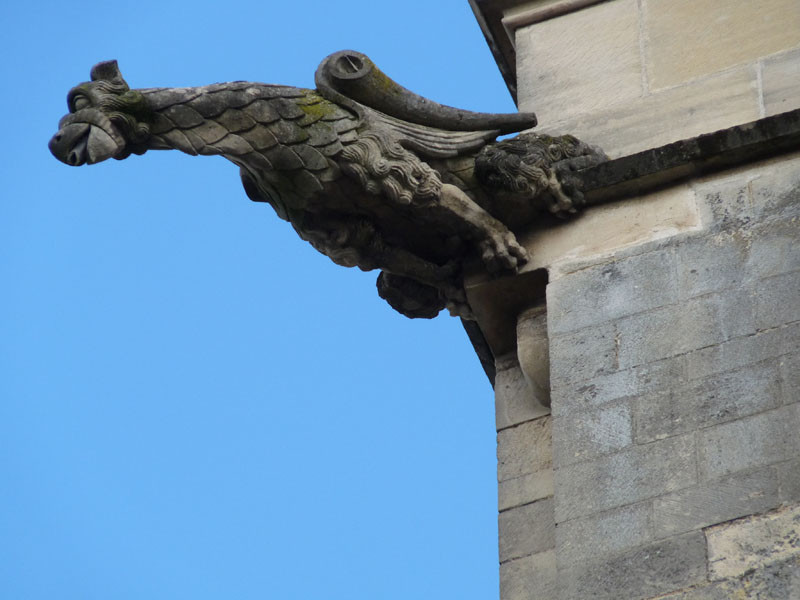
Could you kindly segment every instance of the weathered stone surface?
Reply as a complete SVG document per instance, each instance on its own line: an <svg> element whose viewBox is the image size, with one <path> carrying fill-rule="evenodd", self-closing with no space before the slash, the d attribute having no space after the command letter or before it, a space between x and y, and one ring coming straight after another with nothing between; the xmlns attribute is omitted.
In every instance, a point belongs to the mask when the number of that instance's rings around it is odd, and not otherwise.
<svg viewBox="0 0 800 600"><path fill-rule="evenodd" d="M708 479L715 479L734 472L756 467L762 467L784 461L790 458L799 450L800 438L797 433L800 429L800 421L796 404L788 406L703 430L698 437L699 470L702 477Z"/></svg>
<svg viewBox="0 0 800 600"><path fill-rule="evenodd" d="M601 600L639 600L664 594L674 590L701 583L705 580L706 566L706 555L705 540L702 532L694 532L643 546L607 560L587 565L579 564L559 566L558 574L561 587L560 598L572 600L586 599Z"/></svg>
<svg viewBox="0 0 800 600"><path fill-rule="evenodd" d="M747 260L750 242L740 234L731 234L726 232L711 236L705 236L687 240L678 246L678 284L682 293L686 298L736 287L740 285L745 275L743 267Z"/></svg>
<svg viewBox="0 0 800 600"><path fill-rule="evenodd" d="M676 302L678 296L676 282L676 260L674 254L668 250L647 253L566 275L548 285L548 321L551 335L567 332Z"/></svg>
<svg viewBox="0 0 800 600"><path fill-rule="evenodd" d="M559 564L566 568L570 565L578 565L607 561L610 557L635 547L643 545L652 540L653 534L650 501L628 506L588 517L558 523L556 530L556 550Z"/></svg>
<svg viewBox="0 0 800 600"><path fill-rule="evenodd" d="M800 45L800 6L792 0L765 0L755 3L726 0L703 1L691 0L648 0L645 15L645 33L648 39L648 73L652 89L676 85L704 75L720 71L738 64L754 62L764 56Z"/></svg>
<svg viewBox="0 0 800 600"><path fill-rule="evenodd" d="M499 514L498 524L499 532L499 555L501 563L517 558L549 550L555 548L555 523L553 513L553 499L544 499L533 503L504 511Z"/></svg>
<svg viewBox="0 0 800 600"><path fill-rule="evenodd" d="M800 597L800 558L794 558L783 561L778 561L770 564L764 568L751 571L741 576L665 596L658 596L658 600L729 600L733 599L794 600Z"/></svg>
<svg viewBox="0 0 800 600"><path fill-rule="evenodd" d="M692 486L696 483L695 447L693 434L671 438L630 448L612 455L571 465L561 468L557 465L555 471L556 502L555 507L557 522L561 522L651 498Z"/></svg>
<svg viewBox="0 0 800 600"><path fill-rule="evenodd" d="M554 491L553 482L553 473L551 469L541 471L506 480L500 481L498 485L498 510L503 511L518 506L531 503L541 499L553 496Z"/></svg>
<svg viewBox="0 0 800 600"><path fill-rule="evenodd" d="M657 539L712 525L743 516L763 512L778 506L778 477L775 469L767 468L757 471L737 474L715 481L703 482L697 486L661 496L653 501L654 531Z"/></svg>
<svg viewBox="0 0 800 600"><path fill-rule="evenodd" d="M755 316L757 328L761 330L779 326L800 320L800 302L795 300L800 297L800 270L762 280L759 288L759 292L755 297Z"/></svg>
<svg viewBox="0 0 800 600"><path fill-rule="evenodd" d="M764 112L768 116L800 108L800 48L763 59L762 76Z"/></svg>
<svg viewBox="0 0 800 600"><path fill-rule="evenodd" d="M745 518L709 529L706 533L708 544L709 575L712 580L716 580L740 576L753 569L758 569L775 562L800 557L800 506L795 505L777 510L768 514Z"/></svg>
<svg viewBox="0 0 800 600"><path fill-rule="evenodd" d="M795 242L800 236L800 220L787 218L782 220L762 224L753 228L750 236L750 243L748 261L745 267L749 278L755 280L792 272L800 269L800 246Z"/></svg>
<svg viewBox="0 0 800 600"><path fill-rule="evenodd" d="M628 402L622 402L593 411L579 413L572 415L553 418L553 443L554 463L561 467L589 458L593 459L603 455L619 451L631 445L633 440L632 429L632 412Z"/></svg>
<svg viewBox="0 0 800 600"><path fill-rule="evenodd" d="M755 120L760 117L756 72L754 66L746 66L695 81L685 86L668 89L612 107L554 122L541 118L541 130L547 132L570 131L588 143L600 146L612 159ZM520 106L536 106L524 103Z"/></svg>
<svg viewBox="0 0 800 600"><path fill-rule="evenodd" d="M800 353L789 355L782 358L780 362L780 368L783 393L783 400L784 404L790 404L800 402Z"/></svg>
<svg viewBox="0 0 800 600"><path fill-rule="evenodd" d="M499 431L512 426L541 417L549 413L548 409L535 401L531 389L520 368L516 365L508 369L500 370L496 373L495 386L496 429Z"/></svg>
<svg viewBox="0 0 800 600"><path fill-rule="evenodd" d="M498 480L503 481L546 470L552 469L552 440L551 417L543 417L499 432L497 453L498 459Z"/></svg>
<svg viewBox="0 0 800 600"><path fill-rule="evenodd" d="M779 480L779 488L780 500L785 503L791 503L800 501L800 457L777 465L775 466Z"/></svg>
<svg viewBox="0 0 800 600"><path fill-rule="evenodd" d="M781 400L777 363L770 361L747 368L709 377L689 385L677 380L672 387L666 391L639 397L634 403L635 439L637 443L643 443L729 421L777 407Z"/></svg>
<svg viewBox="0 0 800 600"><path fill-rule="evenodd" d="M517 68L520 109L534 106L542 124L550 124L570 116L588 113L639 97L642 93L642 85L636 0L618 0L595 6L590 10L576 12L516 31L517 54L521 58ZM572 52L564 52L564 48L570 48Z"/></svg>
<svg viewBox="0 0 800 600"><path fill-rule="evenodd" d="M554 388L565 383L579 382L616 369L617 352L615 338L614 324L604 324L596 327L588 327L573 333L555 336L551 337L550 344L551 376L551 384Z"/></svg>
<svg viewBox="0 0 800 600"><path fill-rule="evenodd" d="M544 600L556 598L556 567L555 552L551 550L505 562L500 565L500 600L530 600L534 598Z"/></svg>
<svg viewBox="0 0 800 600"><path fill-rule="evenodd" d="M750 182L752 197L754 218L759 221L778 221L800 215L800 155L794 154L788 159L774 161ZM779 119L794 116L794 112L787 115L781 115L774 118ZM791 127L787 122L787 128ZM798 148L796 143L794 149Z"/></svg>
<svg viewBox="0 0 800 600"><path fill-rule="evenodd" d="M530 389L532 400L539 409L549 409L551 403L550 390L550 378L548 324L548 319L544 305L523 312L518 318L516 331L517 345L517 354L521 370Z"/></svg>
<svg viewBox="0 0 800 600"><path fill-rule="evenodd" d="M669 306L619 320L615 323L618 330L619 349L618 354L619 368L623 369L669 357L724 341L726 337L720 318L720 298L716 296L705 296L675 305Z"/></svg>

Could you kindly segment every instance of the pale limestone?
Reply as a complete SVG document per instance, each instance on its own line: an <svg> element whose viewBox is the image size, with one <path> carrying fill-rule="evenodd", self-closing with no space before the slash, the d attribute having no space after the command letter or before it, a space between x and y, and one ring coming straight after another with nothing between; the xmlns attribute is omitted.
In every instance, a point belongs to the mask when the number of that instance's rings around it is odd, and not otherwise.
<svg viewBox="0 0 800 600"><path fill-rule="evenodd" d="M613 107L582 116L566 111L566 117L556 122L541 120L543 133L569 132L588 143L600 146L608 155L614 158L694 136L757 120L760 115L756 65L748 65L721 74L695 81L687 85L662 91L643 98L633 98L623 106Z"/></svg>
<svg viewBox="0 0 800 600"><path fill-rule="evenodd" d="M496 427L498 431L541 417L550 413L550 409L537 402L529 385L518 364L514 364L511 368L498 370L495 383L495 405Z"/></svg>
<svg viewBox="0 0 800 600"><path fill-rule="evenodd" d="M706 531L708 547L709 575L713 581L742 575L748 570L762 568L770 564L796 556L800 556L800 505L794 505L764 515L746 518L714 527Z"/></svg>
<svg viewBox="0 0 800 600"><path fill-rule="evenodd" d="M556 560L554 551L550 550L506 562L500 565L500 600L530 600L534 598L541 600L548 600L556 597Z"/></svg>
<svg viewBox="0 0 800 600"><path fill-rule="evenodd" d="M516 37L518 64L517 68L520 110L532 110L538 115L540 123L547 124L563 120L571 116L589 113L639 97L642 93L641 63L639 45L639 30L636 0L614 0L517 30Z"/></svg>
<svg viewBox="0 0 800 600"><path fill-rule="evenodd" d="M741 64L753 62L767 55L800 46L800 3L795 0L761 0L757 1L727 0L646 0L644 22L647 46L649 82L652 90L676 85Z"/></svg>
<svg viewBox="0 0 800 600"><path fill-rule="evenodd" d="M517 323L517 353L521 370L536 404L549 409L550 405L549 343L548 338L547 315L543 306L523 312L519 317Z"/></svg>
<svg viewBox="0 0 800 600"><path fill-rule="evenodd" d="M497 455L498 459L498 481L503 481L524 475L552 469L552 433L550 416L542 418L500 431L498 435Z"/></svg>
<svg viewBox="0 0 800 600"><path fill-rule="evenodd" d="M586 209L579 219L545 229L535 230L519 238L531 258L524 271L542 268L549 268L551 281L559 277L560 265L594 257L611 256L622 248L635 246L653 240L672 236L680 232L698 229L700 225L694 194L689 185L679 185L662 191L651 193L636 199L596 206Z"/></svg>
<svg viewBox="0 0 800 600"><path fill-rule="evenodd" d="M554 494L553 477L553 472L550 468L538 472L499 482L498 489L498 510L501 511L549 497Z"/></svg>
<svg viewBox="0 0 800 600"><path fill-rule="evenodd" d="M765 110L765 117L800 108L800 48L764 60L762 66L763 101Z"/></svg>

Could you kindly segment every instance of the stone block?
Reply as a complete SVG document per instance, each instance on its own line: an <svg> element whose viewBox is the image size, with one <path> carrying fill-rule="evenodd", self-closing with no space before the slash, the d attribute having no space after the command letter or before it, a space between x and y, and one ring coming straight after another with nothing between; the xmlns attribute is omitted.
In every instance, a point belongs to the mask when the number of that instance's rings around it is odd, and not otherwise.
<svg viewBox="0 0 800 600"><path fill-rule="evenodd" d="M676 258L670 250L659 250L579 271L562 277L548 285L548 323L551 334L563 333L673 303L677 300L676 271Z"/></svg>
<svg viewBox="0 0 800 600"><path fill-rule="evenodd" d="M734 288L740 285L744 276L744 266L747 260L749 248L748 240L737 233L722 232L716 235L699 237L686 241L678 246L677 257L678 284L684 297L693 297L713 292Z"/></svg>
<svg viewBox="0 0 800 600"><path fill-rule="evenodd" d="M790 404L800 402L800 353L785 356L780 360L781 382L783 393L783 400L784 404Z"/></svg>
<svg viewBox="0 0 800 600"><path fill-rule="evenodd" d="M522 476L547 470L552 469L552 442L551 417L543 417L499 432L497 449L498 465L498 481L504 481Z"/></svg>
<svg viewBox="0 0 800 600"><path fill-rule="evenodd" d="M599 145L610 157L615 158L673 142L760 119L756 70L754 66L747 66L706 78L681 87L666 90L627 102L623 105L583 115L566 117L556 123L540 118L542 132L555 134L568 132L591 144Z"/></svg>
<svg viewBox="0 0 800 600"><path fill-rule="evenodd" d="M624 369L676 355L721 342L725 340L724 326L719 317L719 295L713 295L699 298L618 320L616 323L619 343L618 358L619 369Z"/></svg>
<svg viewBox="0 0 800 600"><path fill-rule="evenodd" d="M778 561L770 564L764 568L751 571L741 576L699 587L694 587L682 592L665 596L659 596L657 600L743 600L747 598L769 600L795 600L800 598L800 558L791 558L784 561Z"/></svg>
<svg viewBox="0 0 800 600"><path fill-rule="evenodd" d="M767 466L792 458L798 450L800 423L797 409L798 405L794 404L728 423L715 426L701 431L698 438L699 467L701 476L706 479L715 479L737 471Z"/></svg>
<svg viewBox="0 0 800 600"><path fill-rule="evenodd" d="M559 523L556 529L556 550L559 564L566 568L570 565L578 565L607 560L612 556L652 541L651 505L649 501L644 503L636 504L584 518Z"/></svg>
<svg viewBox="0 0 800 600"><path fill-rule="evenodd" d="M575 600L591 599L596 600L642 600L701 583L706 579L706 555L705 540L702 532L693 532L640 547L605 561L584 565L559 565L558 575L561 588L560 598Z"/></svg>
<svg viewBox="0 0 800 600"><path fill-rule="evenodd" d="M779 481L779 488L780 500L785 503L791 503L800 501L800 458L798 458L776 465L776 469Z"/></svg>
<svg viewBox="0 0 800 600"><path fill-rule="evenodd" d="M719 230L738 231L749 226L753 220L752 200L748 181L743 177L736 177L731 180L722 180L715 178L708 182L700 182L697 186L698 207L702 215L704 224L711 231Z"/></svg>
<svg viewBox="0 0 800 600"><path fill-rule="evenodd" d="M533 110L538 116L541 124L561 120L567 115L584 114L642 96L642 81L639 43L638 14L635 0L615 0L517 30L516 36L517 56L521 58L517 69L519 110Z"/></svg>
<svg viewBox="0 0 800 600"><path fill-rule="evenodd" d="M766 116L770 116L800 108L800 48L762 60L762 69L763 101Z"/></svg>
<svg viewBox="0 0 800 600"><path fill-rule="evenodd" d="M756 327L761 330L779 326L800 320L800 274L800 270L764 279L760 282L758 292L755 297L755 318Z"/></svg>
<svg viewBox="0 0 800 600"><path fill-rule="evenodd" d="M800 506L794 505L762 515L749 517L714 527L706 531L708 550L709 576L711 581L740 576L753 569L758 569L775 562L783 561L791 558L800 557Z"/></svg>
<svg viewBox="0 0 800 600"><path fill-rule="evenodd" d="M644 23L649 60L647 66L651 90L677 85L698 77L727 69L738 64L751 63L767 55L800 46L800 5L794 0L761 0L757 2L742 2L738 0L648 0Z"/></svg>
<svg viewBox="0 0 800 600"><path fill-rule="evenodd" d="M634 403L635 439L636 443L644 443L730 421L777 407L782 402L777 363L772 361L710 377L687 385L677 380L669 391L640 396Z"/></svg>
<svg viewBox="0 0 800 600"><path fill-rule="evenodd" d="M754 220L759 221L785 221L800 215L800 155L795 154L782 160L775 160L755 178L750 183L753 204Z"/></svg>
<svg viewBox="0 0 800 600"><path fill-rule="evenodd" d="M644 445L634 446L616 454L555 469L556 505L556 518L559 523L569 520L641 501L692 486L696 483L695 446L693 435L670 438Z"/></svg>
<svg viewBox="0 0 800 600"><path fill-rule="evenodd" d="M780 356L793 351L800 346L800 323L761 332L752 335L739 337L723 343L698 350L685 355L686 378L691 380L710 376L719 373L745 367L758 361Z"/></svg>
<svg viewBox="0 0 800 600"><path fill-rule="evenodd" d="M498 431L548 414L549 410L539 404L535 399L528 383L524 377L519 365L497 372L495 382L495 405L496 427Z"/></svg>
<svg viewBox="0 0 800 600"><path fill-rule="evenodd" d="M787 219L762 224L752 229L748 261L745 267L747 279L756 280L800 270L800 245L796 243L800 235L800 219Z"/></svg>
<svg viewBox="0 0 800 600"><path fill-rule="evenodd" d="M534 598L542 600L556 599L556 565L555 552L551 550L505 562L500 565L500 600L530 600Z"/></svg>
<svg viewBox="0 0 800 600"><path fill-rule="evenodd" d="M582 412L567 416L553 418L553 443L554 463L561 467L584 460L619 451L633 444L631 408L627 402L622 402L593 411Z"/></svg>
<svg viewBox="0 0 800 600"><path fill-rule="evenodd" d="M747 515L763 512L774 508L779 504L778 489L778 475L772 467L753 472L741 473L715 481L704 482L697 486L661 496L653 501L654 532L657 539L705 527Z"/></svg>
<svg viewBox="0 0 800 600"><path fill-rule="evenodd" d="M518 506L531 503L541 499L553 496L554 491L552 470L550 469L498 482L498 510L503 511Z"/></svg>
<svg viewBox="0 0 800 600"><path fill-rule="evenodd" d="M510 509L499 514L498 519L499 541L499 557L501 563L514 559L553 549L555 545L555 525L553 513L553 499L544 499L534 503Z"/></svg>
<svg viewBox="0 0 800 600"><path fill-rule="evenodd" d="M551 403L550 388L549 344L548 331L548 315L543 305L522 312L517 318L516 337L517 355L524 378L530 388L533 400L540 412L548 412Z"/></svg>
<svg viewBox="0 0 800 600"><path fill-rule="evenodd" d="M554 388L559 384L579 382L616 370L616 351L615 328L611 322L594 327L588 327L576 332L551 337L550 348L551 384Z"/></svg>

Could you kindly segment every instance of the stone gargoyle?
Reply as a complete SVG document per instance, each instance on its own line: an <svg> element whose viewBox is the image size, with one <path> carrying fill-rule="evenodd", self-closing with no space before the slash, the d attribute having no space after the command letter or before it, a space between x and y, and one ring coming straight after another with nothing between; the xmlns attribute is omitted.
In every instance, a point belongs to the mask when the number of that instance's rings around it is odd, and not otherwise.
<svg viewBox="0 0 800 600"><path fill-rule="evenodd" d="M269 203L281 218L289 221L301 237L340 265L379 270L378 293L405 316L431 318L447 306L453 314L470 317L463 289L463 265L466 260L481 260L490 273L515 272L528 258L512 232L530 224L543 209L560 215L575 212L583 198L561 175L606 159L602 153L571 136L552 137L528 133L496 143L497 136L535 127L535 114L482 114L447 107L418 96L389 79L363 54L344 50L327 57L316 71L316 90L248 82L234 82L190 88L129 89L115 61L100 62L91 71L91 81L75 86L66 96L69 110L49 144L54 157L73 167L155 150L176 149L192 155L220 155L239 166L245 191L252 200Z"/></svg>

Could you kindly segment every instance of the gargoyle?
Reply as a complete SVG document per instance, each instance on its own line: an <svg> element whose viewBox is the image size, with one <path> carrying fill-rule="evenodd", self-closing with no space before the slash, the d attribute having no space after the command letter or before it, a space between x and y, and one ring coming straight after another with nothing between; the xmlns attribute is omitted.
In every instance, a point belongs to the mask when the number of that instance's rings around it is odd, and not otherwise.
<svg viewBox="0 0 800 600"><path fill-rule="evenodd" d="M70 166L93 164L111 158L121 159L150 150L177 149L192 155L220 155L238 165L246 193L252 200L269 203L303 238L339 265L382 270L377 282L380 295L405 316L431 318L447 305L453 313L469 317L463 290L462 266L467 258L479 257L491 273L513 272L528 260L512 231L529 224L543 208L558 214L573 213L583 200L579 191L560 184L559 173L603 160L605 155L570 136L550 137L528 133L496 143L497 135L521 131L537 124L534 114L478 114L440 105L408 91L388 78L363 54L345 50L327 57L316 72L316 90L240 81L192 88L157 88L130 90L115 61L100 62L91 70L91 80L74 87L67 95L68 110L49 146L53 155Z"/></svg>

